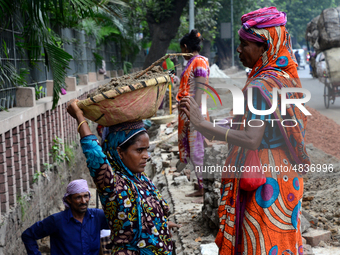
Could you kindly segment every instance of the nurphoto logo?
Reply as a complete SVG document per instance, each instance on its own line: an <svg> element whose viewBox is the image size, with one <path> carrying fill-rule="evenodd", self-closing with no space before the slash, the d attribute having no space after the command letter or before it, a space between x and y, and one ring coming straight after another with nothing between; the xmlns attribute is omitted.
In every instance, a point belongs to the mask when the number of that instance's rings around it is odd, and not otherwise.
<svg viewBox="0 0 340 255"><path fill-rule="evenodd" d="M301 88L280 88L282 89L273 88L273 95L271 108L267 110L258 110L254 108L253 103L253 87L249 87L247 90L247 104L250 112L256 115L269 115L273 113L276 109L278 105L278 93L282 94L281 95L281 113L284 117L286 114L287 105L294 105L303 113L307 116L312 114L305 108L303 104L307 103L311 98L311 93L307 89ZM244 115L245 112L244 95L241 89L234 85L225 84L224 88L229 89L232 95L233 105L233 115ZM297 120L291 119L286 119L280 122L283 127L294 127L298 124ZM243 124L245 127L245 120L242 122L236 122L232 123L232 119L230 122L226 119L214 119L214 127L216 124ZM207 111L207 97L203 93L201 98L202 105L201 110L203 116ZM264 125L264 122L260 120L260 125L259 120L249 120L248 125L252 127L260 127ZM305 95L303 98L289 98L289 93L301 93ZM222 106L222 102L220 97L214 88L206 84L203 85L207 87L215 93L219 100ZM217 107L216 101L211 92L203 88L199 88L206 92L213 100ZM273 127L275 121L281 121L278 119L267 119L265 121L270 121ZM257 125L252 124L253 121L257 121Z"/></svg>

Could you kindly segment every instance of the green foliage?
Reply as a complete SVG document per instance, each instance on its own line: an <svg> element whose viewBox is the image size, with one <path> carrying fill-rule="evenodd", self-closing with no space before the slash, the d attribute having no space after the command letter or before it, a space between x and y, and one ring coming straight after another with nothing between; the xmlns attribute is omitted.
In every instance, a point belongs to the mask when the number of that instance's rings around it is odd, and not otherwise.
<svg viewBox="0 0 340 255"><path fill-rule="evenodd" d="M33 176L33 183L34 183L38 182L39 178L42 174L42 172L35 172Z"/></svg>
<svg viewBox="0 0 340 255"><path fill-rule="evenodd" d="M168 49L176 52L181 52L181 50L178 40L172 40L172 42L170 44Z"/></svg>
<svg viewBox="0 0 340 255"><path fill-rule="evenodd" d="M22 221L24 221L25 213L25 207L27 207L27 195L19 196L18 194L17 198L17 202L20 206L21 210L21 217Z"/></svg>
<svg viewBox="0 0 340 255"><path fill-rule="evenodd" d="M68 165L71 166L74 164L75 158L74 151L73 147L71 147L67 145L65 145L65 154L68 159L67 162Z"/></svg>
<svg viewBox="0 0 340 255"><path fill-rule="evenodd" d="M50 157L51 155L54 163L55 162L58 166L59 165L65 161L70 161L70 159L65 152L61 150L62 148L63 142L61 138L59 138L56 136L54 140L53 138L53 143L52 148L50 153Z"/></svg>
<svg viewBox="0 0 340 255"><path fill-rule="evenodd" d="M38 87L38 86L36 83L35 90L35 96L37 101L40 97L40 95L45 95L45 92L41 91L43 90L43 86Z"/></svg>
<svg viewBox="0 0 340 255"><path fill-rule="evenodd" d="M133 66L132 67L132 63L125 61L124 60L123 67L124 74L128 74L131 70Z"/></svg>
<svg viewBox="0 0 340 255"><path fill-rule="evenodd" d="M104 58L100 55L94 52L93 51L93 55L95 59L95 63L96 67L102 66L102 60L104 60Z"/></svg>
<svg viewBox="0 0 340 255"><path fill-rule="evenodd" d="M26 51L32 64L43 56L45 59L45 65L51 69L54 81L53 96L53 108L55 108L59 99L62 86L66 75L66 71L69 67L69 62L73 57L62 49L62 40L54 33L52 28L57 29L61 27L78 27L79 21L89 17L93 17L95 12L99 10L106 12L118 17L120 8L127 5L128 0L105 0L101 1L93 0L62 0L56 1L34 0L30 1L18 0L2 0L0 3L0 15L1 27L7 27L14 20L15 26L24 31L20 37L16 36L18 47ZM16 84L15 80L20 78L14 68L9 62L3 63L1 59L0 72L0 86L6 81ZM108 30L104 30L101 34L107 34ZM4 45L4 51L6 51L6 45ZM22 17L18 19L16 15Z"/></svg>
<svg viewBox="0 0 340 255"><path fill-rule="evenodd" d="M17 70L14 65L10 62L6 60L4 60L9 58L8 54L9 50L5 41L3 39L2 44L1 55L6 59L0 58L1 62L0 69L0 88L4 87L4 84L7 83L12 84L16 86L27 86L26 77L29 73L28 69L24 68L20 68L19 73Z"/></svg>
<svg viewBox="0 0 340 255"><path fill-rule="evenodd" d="M150 0L139 1L143 2L147 10L147 19L148 19L152 20L157 23L162 23L172 15L174 11L173 8L174 1L172 0L164 0L160 1Z"/></svg>

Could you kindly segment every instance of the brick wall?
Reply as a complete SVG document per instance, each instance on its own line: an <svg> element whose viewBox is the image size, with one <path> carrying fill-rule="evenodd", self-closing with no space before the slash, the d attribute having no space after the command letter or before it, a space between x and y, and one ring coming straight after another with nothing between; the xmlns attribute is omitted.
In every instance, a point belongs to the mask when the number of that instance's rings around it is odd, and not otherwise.
<svg viewBox="0 0 340 255"><path fill-rule="evenodd" d="M82 178L86 179L91 182L84 157L79 142L79 137L77 133L77 123L66 111L66 103L73 98L84 99L91 92L100 85L109 82L104 80L77 87L76 91L70 92L61 98L59 105L52 111L51 96L43 102L37 102L36 106L29 108L17 108L10 109L10 113L0 112L0 239L0 255L5 254L26 254L21 238L21 233L29 226L53 213L57 212L57 208L66 189L67 184L72 180ZM75 161L73 166L69 166L65 163L58 167L54 167L47 171L43 164L52 164L52 158L49 154L52 148L53 140L56 136L63 139L65 145L72 146L75 154ZM40 173L38 180L34 182L34 173ZM95 134L95 122L90 126Z"/></svg>

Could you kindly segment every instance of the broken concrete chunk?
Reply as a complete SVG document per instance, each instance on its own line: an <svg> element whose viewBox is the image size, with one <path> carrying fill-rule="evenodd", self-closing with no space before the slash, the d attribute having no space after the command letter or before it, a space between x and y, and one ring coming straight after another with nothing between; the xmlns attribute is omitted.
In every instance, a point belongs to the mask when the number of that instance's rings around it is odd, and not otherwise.
<svg viewBox="0 0 340 255"><path fill-rule="evenodd" d="M330 231L315 229L310 229L305 233L301 235L306 239L307 243L313 247L314 247L318 246L321 241L326 242L324 243L331 241L331 233Z"/></svg>

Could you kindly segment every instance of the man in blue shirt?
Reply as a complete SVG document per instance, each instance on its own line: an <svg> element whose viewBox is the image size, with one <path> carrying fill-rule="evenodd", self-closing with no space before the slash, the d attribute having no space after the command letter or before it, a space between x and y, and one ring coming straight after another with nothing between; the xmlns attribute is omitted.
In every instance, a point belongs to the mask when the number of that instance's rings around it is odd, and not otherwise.
<svg viewBox="0 0 340 255"><path fill-rule="evenodd" d="M64 211L54 214L36 223L22 233L22 239L25 245L28 255L41 255L36 240L50 235L51 255L60 255L64 254L71 255L98 255L100 248L100 230L109 228L103 211L99 209L88 209L88 205L90 198L90 192L86 180L74 180L68 185L66 194L64 195L63 200L65 207Z"/></svg>

